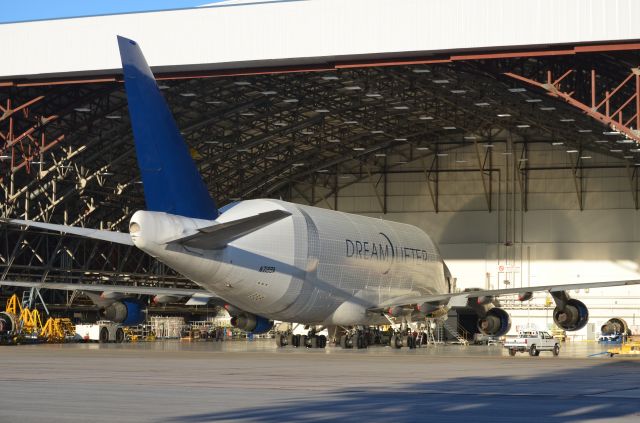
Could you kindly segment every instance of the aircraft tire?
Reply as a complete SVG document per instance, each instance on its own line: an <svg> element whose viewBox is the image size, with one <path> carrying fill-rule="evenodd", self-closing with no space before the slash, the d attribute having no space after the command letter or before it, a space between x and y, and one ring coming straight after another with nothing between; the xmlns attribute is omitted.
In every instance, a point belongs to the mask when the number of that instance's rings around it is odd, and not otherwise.
<svg viewBox="0 0 640 423"><path fill-rule="evenodd" d="M402 347L402 343L401 338L396 335L394 335L391 337L390 346L395 349L399 349Z"/></svg>
<svg viewBox="0 0 640 423"><path fill-rule="evenodd" d="M293 335L292 337L292 341L291 345L294 347L299 347L300 345L300 335Z"/></svg>
<svg viewBox="0 0 640 423"><path fill-rule="evenodd" d="M305 335L299 335L299 337L300 337L298 346L302 348L306 348L307 346L307 341L308 337Z"/></svg>
<svg viewBox="0 0 640 423"><path fill-rule="evenodd" d="M358 349L365 349L367 348L367 344L366 337L362 334L358 334L356 340Z"/></svg>
<svg viewBox="0 0 640 423"><path fill-rule="evenodd" d="M115 340L116 338L116 343L123 343L125 339L125 336L124 331L122 328L118 328L116 331L116 335Z"/></svg>
<svg viewBox="0 0 640 423"><path fill-rule="evenodd" d="M286 344L286 339L284 334L276 334L275 339L276 344L278 348L284 347Z"/></svg>
<svg viewBox="0 0 640 423"><path fill-rule="evenodd" d="M308 344L309 348L314 348L312 349L318 348L319 344L319 341L318 336L311 336L308 341Z"/></svg>
<svg viewBox="0 0 640 423"><path fill-rule="evenodd" d="M102 343L108 343L109 341L109 332L107 328L106 327L102 327L104 328L101 328L99 336L99 342Z"/></svg>
<svg viewBox="0 0 640 423"><path fill-rule="evenodd" d="M346 349L347 347L347 335L342 335L340 338L340 346L342 349Z"/></svg>
<svg viewBox="0 0 640 423"><path fill-rule="evenodd" d="M407 335L403 336L402 335L401 342L403 347L413 348L411 346L411 340L412 340L411 336L405 336Z"/></svg>
<svg viewBox="0 0 640 423"><path fill-rule="evenodd" d="M325 348L327 344L327 340L326 336L322 335L321 335L317 337L319 342L318 347L319 348Z"/></svg>
<svg viewBox="0 0 640 423"><path fill-rule="evenodd" d="M295 335L294 335L290 333L287 336L286 344L290 346L294 346L294 341Z"/></svg>

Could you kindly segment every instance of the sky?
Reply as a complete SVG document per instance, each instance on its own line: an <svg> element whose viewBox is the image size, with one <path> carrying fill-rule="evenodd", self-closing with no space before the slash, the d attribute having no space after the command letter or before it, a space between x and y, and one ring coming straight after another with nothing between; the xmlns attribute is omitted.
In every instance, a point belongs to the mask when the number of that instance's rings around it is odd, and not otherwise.
<svg viewBox="0 0 640 423"><path fill-rule="evenodd" d="M0 0L0 23L71 17L120 13L193 7L216 2L215 0L18 0Z"/></svg>

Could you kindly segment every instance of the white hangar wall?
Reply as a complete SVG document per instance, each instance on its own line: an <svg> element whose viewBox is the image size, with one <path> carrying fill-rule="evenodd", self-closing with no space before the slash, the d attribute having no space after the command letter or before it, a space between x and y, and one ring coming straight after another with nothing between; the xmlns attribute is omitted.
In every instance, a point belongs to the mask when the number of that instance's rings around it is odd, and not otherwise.
<svg viewBox="0 0 640 423"><path fill-rule="evenodd" d="M375 184L379 195L383 194L383 181L379 175L367 177L340 190L338 197L338 210L368 215L415 225L426 231L438 245L460 288L480 287L487 288L524 287L556 283L572 283L608 280L640 279L640 211L635 209L628 170L624 168L584 169L582 179L584 210L580 211L576 186L571 170L529 170L528 211L522 213L519 182L506 172L508 163L512 173L514 157L503 155L504 146L496 145L492 163L501 173L494 172L491 184L493 211L489 214L481 180L478 171L439 174L439 212L435 213L421 160L398 166L395 170L415 172L389 174L387 182L387 215L382 214L380 202L374 190ZM616 316L623 317L640 331L640 287L618 287L572 293L590 307L593 333L588 334L587 328L577 333L579 338L594 337L605 320ZM529 323L545 329L552 321L553 303L547 304L549 297L539 293L532 302L534 310L522 309L518 302L506 302L514 318L513 331ZM577 158L565 152L566 148L538 144L529 151L527 165L532 168L568 166ZM475 150L472 146L439 159L441 169L478 169ZM620 161L589 152L592 158L584 160L585 166L605 167L619 165ZM335 203L332 195L325 201L317 201L317 206L326 207ZM316 200L330 191L316 187ZM429 156L424 162L429 166L433 159ZM344 174L340 179L341 183L350 179ZM512 246L505 246L506 239L512 242ZM512 193L515 186L515 209ZM301 196L294 200L305 203Z"/></svg>
<svg viewBox="0 0 640 423"><path fill-rule="evenodd" d="M543 47L562 44L627 41L640 39L640 27L636 24L640 11L640 2L632 0L546 0L528 1L496 0L489 2L461 0L347 0L284 0L256 4L216 5L201 8L4 24L0 24L0 57L0 80L24 77L104 74L121 69L115 35L133 38L140 43L153 70L209 70L281 65L320 64L341 60L425 55L430 53L525 47Z"/></svg>

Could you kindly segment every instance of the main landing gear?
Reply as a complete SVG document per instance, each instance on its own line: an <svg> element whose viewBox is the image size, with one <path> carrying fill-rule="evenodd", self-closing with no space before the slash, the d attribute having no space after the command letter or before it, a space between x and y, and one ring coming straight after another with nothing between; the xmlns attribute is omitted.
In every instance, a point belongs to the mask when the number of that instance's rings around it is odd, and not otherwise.
<svg viewBox="0 0 640 423"><path fill-rule="evenodd" d="M341 336L339 342L340 347L344 349L349 349L353 348L360 349L365 349L369 344L369 337L365 332L360 330L357 330L352 332L348 332L342 335Z"/></svg>
<svg viewBox="0 0 640 423"><path fill-rule="evenodd" d="M356 349L363 349L373 345L388 345L390 341L392 334L390 331L383 331L378 328L368 327L361 327L359 328L355 328L347 329L337 340L340 347L347 349L355 348Z"/></svg>
<svg viewBox="0 0 640 423"><path fill-rule="evenodd" d="M411 349L415 349L417 344L416 339L411 332L407 331L401 331L394 334L391 338L390 347L397 349L404 347Z"/></svg>
<svg viewBox="0 0 640 423"><path fill-rule="evenodd" d="M290 346L298 348L325 348L327 343L327 338L323 335L317 335L314 331L310 331L307 335L296 335L290 332L286 333L276 333L275 342L278 347L283 347Z"/></svg>

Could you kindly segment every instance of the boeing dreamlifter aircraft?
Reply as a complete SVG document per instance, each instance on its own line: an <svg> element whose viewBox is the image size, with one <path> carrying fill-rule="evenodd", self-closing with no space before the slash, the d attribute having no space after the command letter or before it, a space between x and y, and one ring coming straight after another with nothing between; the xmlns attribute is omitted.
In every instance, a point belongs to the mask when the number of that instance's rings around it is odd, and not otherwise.
<svg viewBox="0 0 640 423"><path fill-rule="evenodd" d="M497 306L496 296L516 294L521 301L530 300L533 291L549 291L555 300L554 321L564 330L577 330L587 325L588 309L582 302L569 297L567 290L636 284L640 280L618 281L505 289L451 292L450 275L437 247L426 233L415 226L269 199L239 201L218 210L199 174L167 105L137 43L122 37L118 39L138 162L142 178L147 210L135 212L130 221L129 234L12 219L7 222L135 246L166 264L203 288L199 290L103 285L49 284L16 281L3 284L73 290L102 291L103 297L116 299L109 306L107 316L125 322L135 322L140 307L136 302L114 296L114 292L154 295L159 301L191 296L191 300L217 298L225 302L236 326L250 332L265 332L271 328L274 320L307 324L313 328L332 326L351 327L385 324L396 318L405 321L445 315L450 307L471 307L478 316L477 329L484 334L501 336L510 330L510 314ZM323 347L327 340L312 329L305 343L309 346ZM342 345L364 345L353 330L342 337ZM400 333L393 340L393 346L411 345ZM279 333L278 343L284 345L287 339Z"/></svg>

